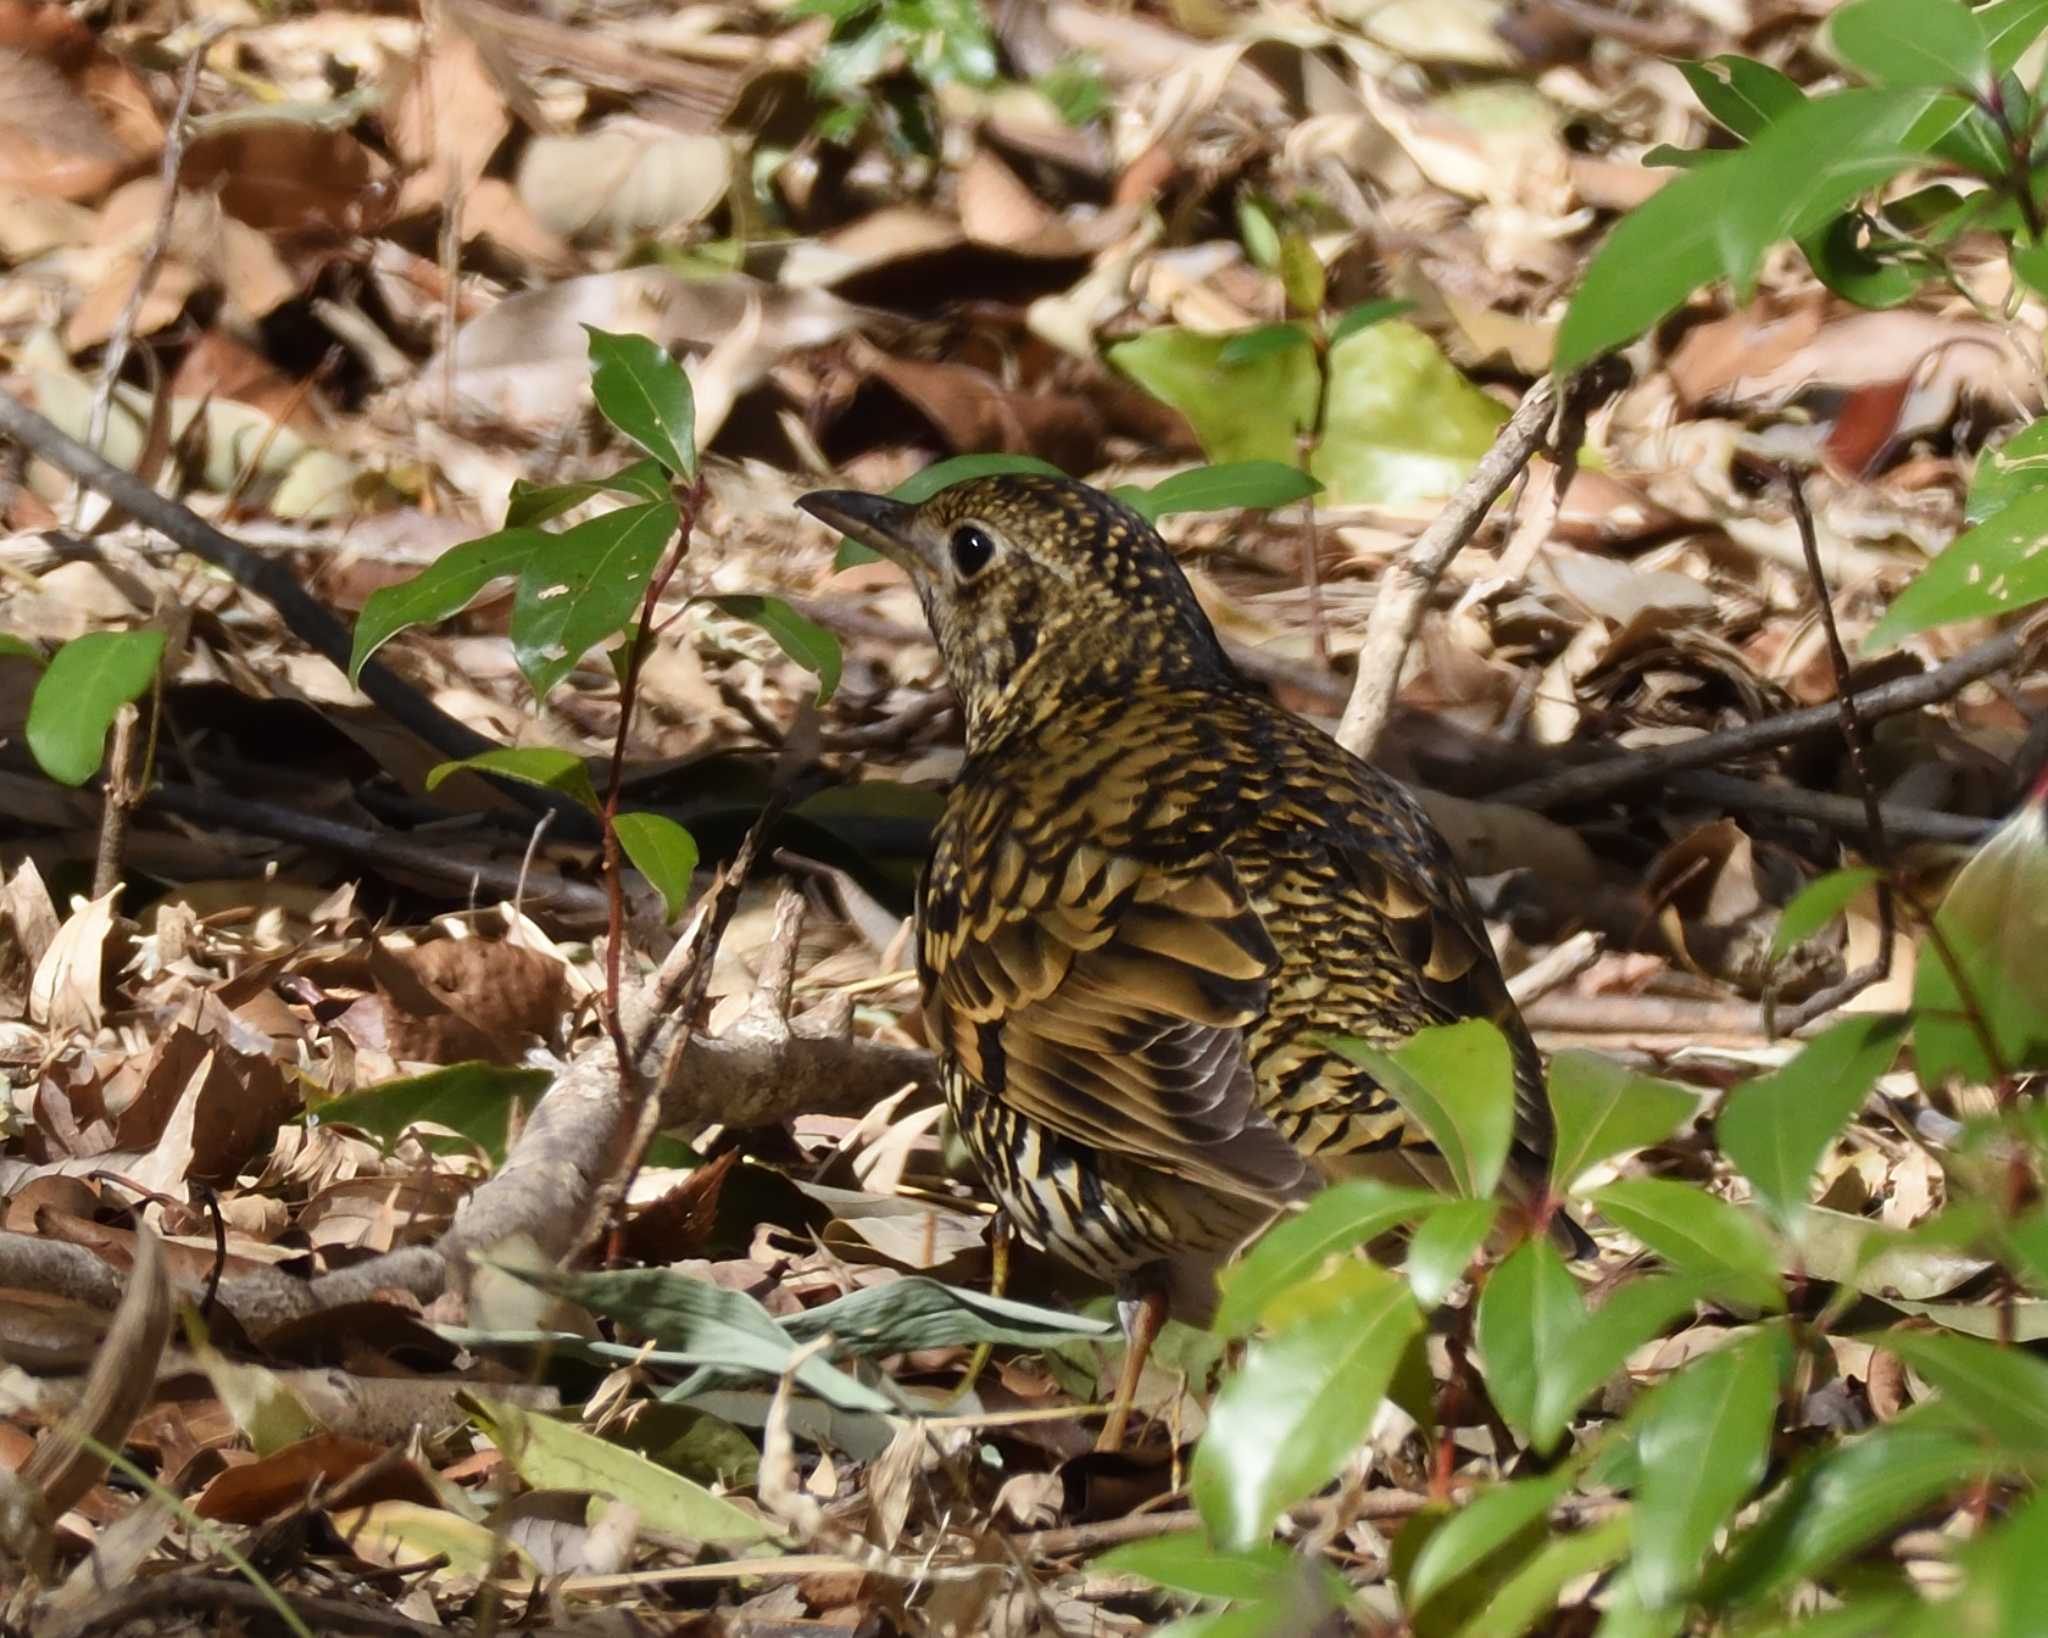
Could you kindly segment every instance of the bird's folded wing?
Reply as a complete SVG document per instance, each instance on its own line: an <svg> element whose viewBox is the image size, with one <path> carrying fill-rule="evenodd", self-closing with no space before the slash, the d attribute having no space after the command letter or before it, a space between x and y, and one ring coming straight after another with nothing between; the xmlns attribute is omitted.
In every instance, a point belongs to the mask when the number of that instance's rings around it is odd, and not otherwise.
<svg viewBox="0 0 2048 1638"><path fill-rule="evenodd" d="M951 899L943 868L928 885L921 953L932 1025L971 1080L1017 1112L1081 1142L1211 1187L1278 1203L1305 1190L1309 1165L1259 1110L1243 1029L1260 1016L1278 957L1228 865L1218 857L1170 872L1083 843L1072 848L1057 869L1034 868L1006 841L973 904Z"/></svg>
<svg viewBox="0 0 2048 1638"><path fill-rule="evenodd" d="M1543 1088L1540 1061L1509 993L1482 920L1446 850L1439 868L1429 868L1392 847L1345 849L1343 861L1365 900L1382 918L1395 954L1409 970L1424 1012L1445 1022L1481 1017L1499 1025L1517 1059L1515 1136L1521 1162L1540 1171L1552 1151L1552 1119Z"/></svg>

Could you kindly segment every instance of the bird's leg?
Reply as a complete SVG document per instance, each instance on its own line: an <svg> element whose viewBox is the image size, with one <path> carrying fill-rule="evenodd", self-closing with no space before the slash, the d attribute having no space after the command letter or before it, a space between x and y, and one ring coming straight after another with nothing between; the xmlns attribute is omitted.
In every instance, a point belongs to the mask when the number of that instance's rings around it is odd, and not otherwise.
<svg viewBox="0 0 2048 1638"><path fill-rule="evenodd" d="M1163 1281L1145 1278L1148 1271L1142 1270L1122 1281L1117 1307L1128 1346L1111 1408L1095 1447L1100 1453L1120 1450L1142 1373L1153 1345L1168 1315L1168 1296Z"/></svg>
<svg viewBox="0 0 2048 1638"><path fill-rule="evenodd" d="M1006 1211L998 1210L992 1220L990 1240L991 1263L989 1289L991 1297L1002 1297L1006 1291L1012 1240L1010 1219ZM945 1402L944 1408L949 1408L963 1400L970 1393L991 1356L992 1344L983 1341L974 1350L962 1379Z"/></svg>

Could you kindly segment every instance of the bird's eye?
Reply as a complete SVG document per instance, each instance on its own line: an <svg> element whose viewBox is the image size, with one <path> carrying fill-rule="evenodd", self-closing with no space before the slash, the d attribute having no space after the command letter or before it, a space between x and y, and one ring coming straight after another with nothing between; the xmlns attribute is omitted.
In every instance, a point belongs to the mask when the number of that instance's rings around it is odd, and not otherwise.
<svg viewBox="0 0 2048 1638"><path fill-rule="evenodd" d="M993 540L982 528L967 524L955 530L950 539L950 548L957 573L963 578L970 578L981 570L994 555L995 547Z"/></svg>

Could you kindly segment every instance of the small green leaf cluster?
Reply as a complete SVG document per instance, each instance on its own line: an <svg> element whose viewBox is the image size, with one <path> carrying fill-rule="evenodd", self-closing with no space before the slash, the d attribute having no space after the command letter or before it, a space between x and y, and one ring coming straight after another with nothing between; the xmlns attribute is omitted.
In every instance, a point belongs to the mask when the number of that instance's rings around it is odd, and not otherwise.
<svg viewBox="0 0 2048 1638"><path fill-rule="evenodd" d="M515 484L503 529L451 549L418 575L372 594L357 623L350 666L352 680L381 645L403 630L455 616L495 580L516 580L510 631L515 660L540 701L594 648L614 641L613 666L627 688L650 634L643 629L654 598L686 543L685 525L701 496L691 386L686 372L652 339L588 328L594 401L605 420L645 454L606 478L546 486ZM698 856L695 841L683 827L658 813L616 811L615 791L600 799L583 758L553 747L502 748L438 766L428 778L430 790L461 769L509 778L552 790L603 819L632 863L660 893L670 920L681 913ZM766 631L790 657L819 677L821 703L838 682L842 660L836 638L774 596L726 593L693 600ZM587 501L617 496L626 503L557 532L542 526Z"/></svg>
<svg viewBox="0 0 2048 1638"><path fill-rule="evenodd" d="M81 786L94 775L104 761L107 736L120 709L138 700L154 686L165 647L165 634L157 629L87 633L64 644L47 662L33 692L24 734L33 758L46 775L66 785ZM0 654L42 665L37 649L17 638L0 635Z"/></svg>
<svg viewBox="0 0 2048 1638"><path fill-rule="evenodd" d="M1792 240L1831 291L1866 309L1897 306L1931 285L1968 291L1951 260L1966 234L2000 238L2017 285L2048 295L2048 213L2039 197L2048 162L2040 88L2016 70L2048 25L2045 0L1994 0L1973 10L1956 0L1854 0L1830 15L1827 37L1834 54L1863 83L1811 97L1776 68L1732 54L1680 65L1702 108L1741 144L1732 151L1656 149L1647 160L1683 170L1616 225L1589 264L1559 330L1554 367L1565 373L1641 334L1706 286L1724 279L1747 301L1767 252ZM1935 625L2008 614L2048 598L2048 430L2038 421L1980 459L1965 514L1970 525L1898 598L1868 640L1875 649ZM1906 192L1892 186L1909 170L1918 178Z"/></svg>
<svg viewBox="0 0 2048 1638"><path fill-rule="evenodd" d="M1218 1392L1189 1473L1202 1530L1120 1549L1099 1562L1202 1602L1174 1635L1303 1632L1354 1595L1275 1539L1288 1513L1343 1474L1389 1402L1436 1438L1439 1404L1426 1353L1431 1332L1447 1333L1475 1359L1494 1413L1499 1468L1521 1474L1428 1503L1394 1537L1389 1575L1404 1624L1417 1638L1503 1638L1543 1630L1572 1583L1601 1634L1929 1632L1956 1619L1880 1549L1929 1512L1976 1497L1988 1514L1984 1533L1957 1556L1963 1601L1987 1631L2024 1631L2048 1604L2048 1503L2031 1491L2048 1473L2048 1363L2018 1343L2048 1335L2048 1126L2020 1077L2048 1069L2048 909L2010 914L2014 904L2048 905L2048 792L2040 792L1965 868L1937 913L1913 1013L1845 1016L1720 1102L1711 1134L1746 1186L1736 1197L1611 1164L1701 1121L1701 1095L1588 1052L1559 1053L1548 1072L1555 1151L1542 1199L1505 1205L1496 1197L1513 1141L1514 1073L1505 1039L1484 1019L1433 1028L1394 1048L1334 1040L1427 1131L1457 1192L1447 1195L1362 1179L1335 1184L1269 1229L1223 1277L1213 1328L1245 1349ZM1967 1125L1942 1155L1951 1205L1905 1232L1826 1209L1810 1199L1823 1158L1911 1042L1910 1067L1931 1092L1960 1076L1995 1088L1997 1113ZM1837 1372L1831 1338L1849 1337L1897 1359L1932 1390L1899 1415L1846 1435L1816 1436L1800 1400ZM1537 1224L1554 1208L1624 1231L1659 1265L1612 1282L1595 1301ZM1706 1316L1710 1340L1641 1391L1596 1397L1657 1337ZM1996 1305L1913 1301L1914 1272L1938 1261L1997 1281ZM1786 912L1794 940L1836 915L1871 878L1846 872L1818 883ZM1388 1268L1360 1254L1405 1236L1405 1264ZM1923 976L1954 962L1945 992Z"/></svg>
<svg viewBox="0 0 2048 1638"><path fill-rule="evenodd" d="M832 106L819 118L818 134L834 142L851 141L885 106L895 135L908 146L928 153L936 149L928 114L921 102L903 96L895 82L905 72L927 94L949 83L983 88L996 82L998 70L995 42L978 0L799 0L789 13L792 18L823 17L830 21L833 32L811 75L814 92ZM1058 86L1066 105L1079 109L1079 81L1068 77Z"/></svg>

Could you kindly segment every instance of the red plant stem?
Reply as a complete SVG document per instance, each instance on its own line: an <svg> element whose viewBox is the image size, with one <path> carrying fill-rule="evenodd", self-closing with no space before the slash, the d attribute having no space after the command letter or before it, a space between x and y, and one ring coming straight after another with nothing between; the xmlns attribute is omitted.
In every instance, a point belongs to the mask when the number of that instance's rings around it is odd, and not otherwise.
<svg viewBox="0 0 2048 1638"><path fill-rule="evenodd" d="M608 920L605 965L605 1006L607 1026L618 1054L622 1074L630 1078L636 1074L623 1034L620 1019L624 930L623 859L615 824L622 789L626 745L637 701L638 681L654 635L653 616L660 600L687 553L706 490L700 474L679 497L679 518L675 545L650 578L621 678L620 713L610 758L602 814L603 860L608 906Z"/></svg>

